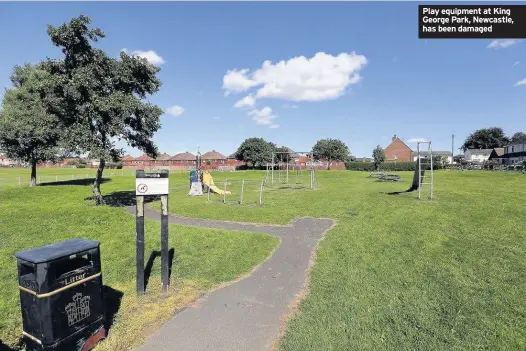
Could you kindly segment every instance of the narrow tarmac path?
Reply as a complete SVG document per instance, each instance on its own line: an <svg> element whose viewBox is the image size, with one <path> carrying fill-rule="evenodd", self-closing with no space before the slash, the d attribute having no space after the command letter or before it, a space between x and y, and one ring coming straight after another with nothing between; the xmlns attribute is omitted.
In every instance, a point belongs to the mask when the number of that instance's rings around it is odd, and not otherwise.
<svg viewBox="0 0 526 351"><path fill-rule="evenodd" d="M281 243L271 256L250 275L238 281L207 294L201 298L192 306L178 313L157 332L148 338L145 344L136 351L199 351L203 350L226 351L264 351L269 350L278 337L282 318L289 313L289 305L293 303L297 294L302 291L310 261L319 240L335 225L335 221L330 219L300 218L286 226L264 225L189 218L169 215L169 223L220 229L247 231L276 235L281 239ZM160 221L160 213L146 206L144 217ZM135 214L135 206L127 208L128 212Z"/></svg>

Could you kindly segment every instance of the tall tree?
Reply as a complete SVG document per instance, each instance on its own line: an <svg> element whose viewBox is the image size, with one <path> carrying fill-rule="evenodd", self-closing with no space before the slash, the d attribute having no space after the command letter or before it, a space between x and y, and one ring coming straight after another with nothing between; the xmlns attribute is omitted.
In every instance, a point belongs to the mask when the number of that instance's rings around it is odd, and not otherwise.
<svg viewBox="0 0 526 351"><path fill-rule="evenodd" d="M288 147L282 146L280 147L276 147L275 150L276 154L275 158L276 157L275 161L277 162L281 162L288 163L292 161L294 152L290 149Z"/></svg>
<svg viewBox="0 0 526 351"><path fill-rule="evenodd" d="M254 167L256 165L262 165L265 163L271 162L272 158L272 152L276 149L270 143L266 141L262 138L248 138L241 144L236 152L236 159L249 163Z"/></svg>
<svg viewBox="0 0 526 351"><path fill-rule="evenodd" d="M313 158L316 160L328 160L328 170L330 170L331 163L332 161L343 162L347 160L350 156L350 152L348 147L340 139L326 139L318 140L316 144L314 145L312 150L313 154Z"/></svg>
<svg viewBox="0 0 526 351"><path fill-rule="evenodd" d="M510 142L512 144L519 144L526 143L526 133L520 132L518 132L512 135Z"/></svg>
<svg viewBox="0 0 526 351"><path fill-rule="evenodd" d="M472 134L467 137L461 148L462 151L466 151L468 149L490 149L499 147L503 147L510 142L506 136L502 128L498 127L492 127L490 128L480 129L476 131Z"/></svg>
<svg viewBox="0 0 526 351"><path fill-rule="evenodd" d="M130 56L121 51L120 59L111 58L102 50L94 48L91 44L106 36L100 28L91 29L87 27L91 22L89 17L81 15L58 27L49 25L47 32L53 44L62 49L65 58L58 60L47 60L41 65L61 82L57 89L60 102L54 112L68 127L64 136L69 146L89 152L89 157L101 159L92 190L97 204L103 204L100 186L106 160L117 161L122 154L122 150L116 147L116 140L124 140L129 146L138 148L151 157L158 156L158 150L152 139L153 135L160 127L160 117L163 112L161 108L145 101L148 96L157 92L162 84L156 75L161 70L143 58Z"/></svg>
<svg viewBox="0 0 526 351"><path fill-rule="evenodd" d="M380 167L380 166L385 160L385 153L383 147L382 149L380 145L376 145L378 146L373 150L372 154L376 170L379 171Z"/></svg>
<svg viewBox="0 0 526 351"><path fill-rule="evenodd" d="M43 161L56 160L60 151L58 147L61 134L58 117L48 112L48 107L54 104L52 91L54 86L51 75L34 65L15 66L11 79L13 86L5 92L2 103L2 111L0 115L0 147L5 151L9 158L23 161L29 164L31 168L30 186L36 185L37 164Z"/></svg>

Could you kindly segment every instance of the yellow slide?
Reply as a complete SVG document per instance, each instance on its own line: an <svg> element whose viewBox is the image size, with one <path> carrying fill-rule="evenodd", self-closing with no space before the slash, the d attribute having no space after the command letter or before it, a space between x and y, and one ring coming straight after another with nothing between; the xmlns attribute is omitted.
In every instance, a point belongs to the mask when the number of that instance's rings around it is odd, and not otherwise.
<svg viewBox="0 0 526 351"><path fill-rule="evenodd" d="M220 189L214 184L213 179L210 173L208 172L204 172L203 175L203 184L210 188L211 191L218 194L222 195L225 194L225 191ZM231 192L230 191L226 191L226 195L231 194Z"/></svg>

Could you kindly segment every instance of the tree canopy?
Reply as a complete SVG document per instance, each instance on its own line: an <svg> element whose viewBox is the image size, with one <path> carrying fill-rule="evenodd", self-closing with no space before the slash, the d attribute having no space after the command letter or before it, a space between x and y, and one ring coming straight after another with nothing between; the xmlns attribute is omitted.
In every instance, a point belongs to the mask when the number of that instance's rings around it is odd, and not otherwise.
<svg viewBox="0 0 526 351"><path fill-rule="evenodd" d="M160 69L143 58L133 57L121 51L120 60L109 56L102 50L94 48L91 44L106 36L100 28L89 29L90 18L82 15L58 27L49 25L47 32L53 44L63 50L64 58L57 60L46 59L41 65L58 83L55 90L57 101L53 112L67 127L63 136L66 144L71 147L80 149L88 153L90 158L99 158L100 162L93 188L94 197L98 205L103 203L100 186L106 160L115 160L122 155L122 150L116 147L117 140L124 140L129 145L139 149L153 157L157 156L158 150L152 139L153 135L160 127L160 117L163 112L161 108L145 101L148 96L157 92L162 84L156 76Z"/></svg>
<svg viewBox="0 0 526 351"><path fill-rule="evenodd" d="M348 160L350 156L350 152L348 147L341 140L328 138L330 139L324 139L318 140L316 144L312 147L313 157L316 160L328 160L328 169L330 169L331 161L343 162Z"/></svg>
<svg viewBox="0 0 526 351"><path fill-rule="evenodd" d="M469 135L461 147L462 151L466 151L468 149L490 149L499 147L503 147L509 143L509 138L505 134L502 128L498 127L492 127L488 128L480 129Z"/></svg>
<svg viewBox="0 0 526 351"><path fill-rule="evenodd" d="M272 152L275 150L275 146L261 138L252 137L254 138L249 138L243 141L236 152L236 159L245 162L250 163L252 166L261 165L272 161Z"/></svg>
<svg viewBox="0 0 526 351"><path fill-rule="evenodd" d="M383 147L382 149L380 145L376 145L378 146L374 149L373 150L372 155L373 157L376 170L378 170L380 169L380 165L385 161L385 153Z"/></svg>
<svg viewBox="0 0 526 351"><path fill-rule="evenodd" d="M36 185L36 166L39 162L56 160L60 152L59 146L62 129L58 118L49 112L49 107L55 104L52 92L54 88L53 77L48 73L37 66L27 64L23 66L15 66L11 79L13 86L5 92L2 103L2 111L0 115L0 146L10 158L24 161L31 165L31 175L30 186Z"/></svg>
<svg viewBox="0 0 526 351"><path fill-rule="evenodd" d="M511 138L510 143L515 144L519 144L526 143L526 133L522 132L518 132L514 134L513 135Z"/></svg>

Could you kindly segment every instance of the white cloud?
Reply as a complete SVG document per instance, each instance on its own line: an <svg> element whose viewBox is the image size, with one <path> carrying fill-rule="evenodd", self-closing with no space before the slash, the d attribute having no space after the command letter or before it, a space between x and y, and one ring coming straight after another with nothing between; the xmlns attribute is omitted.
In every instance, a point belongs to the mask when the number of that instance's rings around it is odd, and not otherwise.
<svg viewBox="0 0 526 351"><path fill-rule="evenodd" d="M270 107L267 106L259 110L255 109L248 112L248 116L251 116L254 121L256 121L256 124L261 125L270 125L274 124L272 122L277 116L275 115Z"/></svg>
<svg viewBox="0 0 526 351"><path fill-rule="evenodd" d="M488 48L497 49L506 48L512 46L522 41L518 39L498 39L490 42L490 44L486 47Z"/></svg>
<svg viewBox="0 0 526 351"><path fill-rule="evenodd" d="M298 105L287 105L289 104L283 106L283 108L297 109L298 107Z"/></svg>
<svg viewBox="0 0 526 351"><path fill-rule="evenodd" d="M214 116L213 119L216 120L220 120L220 117L218 116Z"/></svg>
<svg viewBox="0 0 526 351"><path fill-rule="evenodd" d="M518 61L517 61L511 66L513 67L521 63Z"/></svg>
<svg viewBox="0 0 526 351"><path fill-rule="evenodd" d="M185 110L184 108L178 105L174 105L166 109L165 112L167 114L174 117L177 117L183 114Z"/></svg>
<svg viewBox="0 0 526 351"><path fill-rule="evenodd" d="M146 58L148 62L154 65L159 66L165 63L165 60L159 55L154 51L152 50L145 51L137 50L130 52L125 48L120 51L123 51L128 54L132 56L136 56L144 58Z"/></svg>
<svg viewBox="0 0 526 351"><path fill-rule="evenodd" d="M516 85L513 85L517 87L518 86L526 85L526 78L525 78L521 80L514 84Z"/></svg>
<svg viewBox="0 0 526 351"><path fill-rule="evenodd" d="M255 103L255 99L251 95L247 95L242 99L238 101L234 104L234 107L238 108L249 107L253 107Z"/></svg>
<svg viewBox="0 0 526 351"><path fill-rule="evenodd" d="M242 92L258 84L257 83L247 78L248 69L243 69L239 70L236 69L227 71L227 72L223 78L223 89L226 89L225 96L232 92Z"/></svg>
<svg viewBox="0 0 526 351"><path fill-rule="evenodd" d="M407 140L407 143L415 143L422 142L426 142L428 141L424 138L412 138Z"/></svg>
<svg viewBox="0 0 526 351"><path fill-rule="evenodd" d="M251 72L247 69L236 69L227 71L223 79L223 88L226 94L243 92L255 87L259 87L255 94L255 99L262 98L273 98L291 101L318 101L335 99L343 95L348 86L358 83L361 79L360 72L367 63L366 57L355 53L342 53L337 56L319 52L309 59L303 56L292 58L286 61L281 61L274 64L270 61L265 61L259 69Z"/></svg>
<svg viewBox="0 0 526 351"><path fill-rule="evenodd" d="M278 124L271 124L269 128L274 129L276 129L280 127L280 125Z"/></svg>

